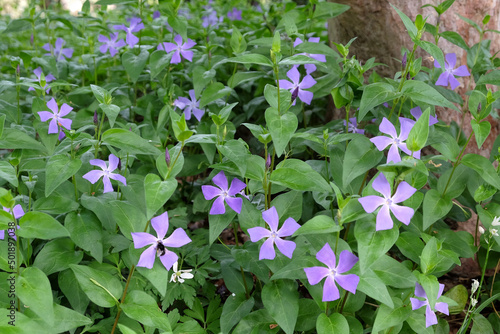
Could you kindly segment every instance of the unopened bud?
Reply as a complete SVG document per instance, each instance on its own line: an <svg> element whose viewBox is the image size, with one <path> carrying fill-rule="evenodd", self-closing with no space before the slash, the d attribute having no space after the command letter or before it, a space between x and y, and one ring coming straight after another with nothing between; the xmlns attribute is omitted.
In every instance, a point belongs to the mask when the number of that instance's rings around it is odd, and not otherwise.
<svg viewBox="0 0 500 334"><path fill-rule="evenodd" d="M479 225L478 230L480 234L484 234L485 232L484 228L480 226Z"/></svg>
<svg viewBox="0 0 500 334"><path fill-rule="evenodd" d="M298 96L299 91L299 87L297 87L292 93L291 102L293 103Z"/></svg>
<svg viewBox="0 0 500 334"><path fill-rule="evenodd" d="M270 168L271 164L271 156L269 153L266 160L266 162L265 167L267 171Z"/></svg>
<svg viewBox="0 0 500 334"><path fill-rule="evenodd" d="M97 127L98 123L98 117L97 110L95 110L94 113L93 117L93 121L94 125L96 125Z"/></svg>
<svg viewBox="0 0 500 334"><path fill-rule="evenodd" d="M402 67L403 69L406 68L407 60L407 52L405 52L402 59Z"/></svg>
<svg viewBox="0 0 500 334"><path fill-rule="evenodd" d="M117 167L119 171L121 171L121 167L122 167L121 163L121 159L119 158L118 158L118 163Z"/></svg>
<svg viewBox="0 0 500 334"><path fill-rule="evenodd" d="M477 290L479 286L479 284L478 280L474 279L471 281L473 281L472 283L471 290L471 294L474 294Z"/></svg>
<svg viewBox="0 0 500 334"><path fill-rule="evenodd" d="M406 80L410 80L411 77L409 72L408 71L406 78Z"/></svg>
<svg viewBox="0 0 500 334"><path fill-rule="evenodd" d="M30 41L31 46L35 45L34 44L34 36L35 35L31 34Z"/></svg>
<svg viewBox="0 0 500 334"><path fill-rule="evenodd" d="M170 167L171 158L169 152L168 148L166 148L165 156L165 160L168 168L169 167Z"/></svg>
<svg viewBox="0 0 500 334"><path fill-rule="evenodd" d="M481 101L478 105L478 109L477 107L478 111L481 111L482 108Z"/></svg>
<svg viewBox="0 0 500 334"><path fill-rule="evenodd" d="M16 68L16 72L17 76L20 76L20 65L18 64Z"/></svg>

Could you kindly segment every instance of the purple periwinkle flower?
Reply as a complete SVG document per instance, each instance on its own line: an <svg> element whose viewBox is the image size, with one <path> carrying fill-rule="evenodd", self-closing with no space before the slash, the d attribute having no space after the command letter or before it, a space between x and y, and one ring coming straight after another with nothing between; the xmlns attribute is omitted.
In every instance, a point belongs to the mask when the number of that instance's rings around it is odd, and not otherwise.
<svg viewBox="0 0 500 334"><path fill-rule="evenodd" d="M121 175L116 173L112 173L118 166L119 162L119 158L110 153L109 158L108 166L105 161L98 159L93 159L88 162L92 165L100 167L103 171L93 170L89 172L82 176L94 185L102 176L103 178L104 189L103 193L111 192L113 189L110 179L116 180L126 185L126 181L125 177Z"/></svg>
<svg viewBox="0 0 500 334"><path fill-rule="evenodd" d="M418 105L417 107L410 109L410 112L413 117L417 120L421 117L422 113L422 111L420 107ZM430 115L429 120L429 126L431 126L438 123L438 120L436 116L434 116Z"/></svg>
<svg viewBox="0 0 500 334"><path fill-rule="evenodd" d="M366 132L362 129L358 129L357 126L357 121L355 117L351 118L349 118L348 128L348 132L353 133L365 134L363 133ZM343 121L344 127L346 126L346 122L345 120Z"/></svg>
<svg viewBox="0 0 500 334"><path fill-rule="evenodd" d="M167 238L165 238L169 225L168 212L163 212L165 213L151 219L151 225L156 232L157 237L145 232L139 232L131 233L133 240L135 249L142 248L145 246L150 245L141 255L137 266L140 267L152 268L154 264L156 255L157 255L167 270L170 270L174 263L178 262L178 255L166 248L178 248L183 246L192 241L191 240L182 228L178 228Z"/></svg>
<svg viewBox="0 0 500 334"><path fill-rule="evenodd" d="M459 81L454 76L464 77L465 76L469 76L470 74L465 65L462 65L455 69L456 61L456 53L450 53L445 56L445 69L443 73L439 77L435 84L438 85L447 87L450 84L452 91L460 85ZM434 64L436 68L441 68L440 64L435 60Z"/></svg>
<svg viewBox="0 0 500 334"><path fill-rule="evenodd" d="M237 9L238 8L232 7L234 8L230 11L229 11L227 15L228 17L231 21L238 20L242 20L242 11Z"/></svg>
<svg viewBox="0 0 500 334"><path fill-rule="evenodd" d="M218 17L216 12L215 11L211 11L208 15L202 17L202 26L205 28L209 28L207 27L212 26L213 28L217 28L218 25L223 21L223 17Z"/></svg>
<svg viewBox="0 0 500 334"><path fill-rule="evenodd" d="M73 108L68 105L64 102L59 111L58 105L53 97L48 103L47 101L47 106L52 112L46 111L42 111L38 113L42 122L46 122L47 120L51 119L48 132L49 134L61 132L60 131L59 125L67 129L67 130L71 130L72 119L66 119L62 118L70 113Z"/></svg>
<svg viewBox="0 0 500 334"><path fill-rule="evenodd" d="M63 46L67 43L61 38L57 38L55 43L55 47L51 47L53 46L47 42L43 47L44 51L45 50L50 52L44 55L51 55L55 56L57 62L58 61L64 58L61 57L63 56L69 59L72 57L74 50L71 48L63 48Z"/></svg>
<svg viewBox="0 0 500 334"><path fill-rule="evenodd" d="M407 154L412 156L412 152L409 150L404 142L407 138L415 122L412 120L400 117L399 119L401 126L400 134L398 135L393 124L384 117L378 129L383 133L388 134L391 138L384 136L377 136L369 140L375 145L379 151L383 151L387 146L391 145L390 150L389 148L387 163L392 162L399 162L401 159L398 148ZM413 152L413 157L420 159L420 151Z"/></svg>
<svg viewBox="0 0 500 334"><path fill-rule="evenodd" d="M41 79L42 71L41 67L39 67L32 71L37 76L39 84L43 90L44 89L45 89L47 83L51 82L51 81L55 80L55 77L51 74L47 74L49 75L45 76L45 83L42 83ZM30 87L29 86L28 91L34 91L36 90L32 87ZM47 87L46 91L47 95L50 91L50 87Z"/></svg>
<svg viewBox="0 0 500 334"><path fill-rule="evenodd" d="M16 204L12 210L12 212L14 219L18 219L22 217L25 213L21 205L20 204ZM5 238L5 230L0 230L0 240L4 240ZM11 235L14 240L17 240L16 234L8 233L8 235ZM3 207L3 210L10 213L10 209L6 207ZM19 227L21 226L17 225L17 229L21 228Z"/></svg>
<svg viewBox="0 0 500 334"><path fill-rule="evenodd" d="M206 111L199 109L199 101L197 101L195 96L195 92L193 89L188 92L191 100L185 97L179 97L174 101L173 105L184 111L186 121L191 119L191 114L193 114L199 122Z"/></svg>
<svg viewBox="0 0 500 334"><path fill-rule="evenodd" d="M225 212L225 208L224 201L236 212L240 214L243 201L242 198L236 197L234 196L238 194L246 187L245 183L236 178L232 180L230 188L228 188L228 181L223 171L221 171L211 180L220 188L208 185L202 185L202 191L206 200L210 200L216 197L218 198L213 203L210 213L211 215L224 214Z"/></svg>
<svg viewBox="0 0 500 334"><path fill-rule="evenodd" d="M287 73L287 77L291 80L291 82L283 79L279 81L280 88L287 89L293 94L296 89L298 89L297 95L300 100L305 103L309 105L311 102L313 97L313 93L304 89L310 88L316 84L316 81L308 73L300 82L300 73L296 67L292 67ZM295 99L291 105L295 105L296 101Z"/></svg>
<svg viewBox="0 0 500 334"><path fill-rule="evenodd" d="M326 62L326 56L322 54L321 54L300 53L296 55L304 55L314 59L321 62ZM310 74L316 70L316 66L313 64L305 64L304 66L306 70L306 74ZM319 43L320 39L319 37L310 37L307 42L314 43ZM297 37L294 43L294 47L298 46L298 45L304 43L301 39ZM297 67L297 65L294 66Z"/></svg>
<svg viewBox="0 0 500 334"><path fill-rule="evenodd" d="M416 298L410 298L412 306L412 310L418 309L426 305L426 327L433 325L438 323L437 318L434 312L438 311L447 315L449 315L448 303L442 302L436 302L434 306L435 311L433 311L431 307L427 296L422 286L418 283L416 283L415 290L415 297L425 298L425 302ZM436 299L440 298L443 292L444 288L444 284L439 284L439 289L438 294Z"/></svg>
<svg viewBox="0 0 500 334"><path fill-rule="evenodd" d="M167 42L161 43L157 48L157 50L162 50L168 53L174 50L171 60L171 64L176 64L181 62L181 56L191 62L193 55L193 51L187 51L197 44L193 40L189 39L184 43L182 37L178 34L174 39L175 44Z"/></svg>
<svg viewBox="0 0 500 334"><path fill-rule="evenodd" d="M118 40L119 33L110 33L109 38L103 35L99 35L98 37L98 41L105 44L101 45L99 49L101 53L106 54L109 48L110 55L113 57L118 53L118 49L126 45L125 41L122 39Z"/></svg>
<svg viewBox="0 0 500 334"><path fill-rule="evenodd" d="M161 14L159 11L154 11L153 15L152 16L153 20L160 18Z"/></svg>
<svg viewBox="0 0 500 334"><path fill-rule="evenodd" d="M143 24L141 19L136 17L134 17L127 20L131 26L127 27L124 25L115 25L112 27L116 30L122 30L126 32L126 43L130 46L128 47L132 48L139 42L139 38L134 35L133 34L133 33L138 32L143 29L144 29L144 24Z"/></svg>
<svg viewBox="0 0 500 334"><path fill-rule="evenodd" d="M354 254L346 250L341 252L339 258L338 265L336 265L336 256L328 243L326 243L320 251L316 254L316 258L328 267L314 267L304 268L310 285L317 285L322 279L326 277L325 283L323 289L323 302L333 301L340 298L339 290L336 285L336 281L343 289L355 294L359 281L359 276L353 274L341 275L348 271L357 263L358 259Z"/></svg>
<svg viewBox="0 0 500 334"><path fill-rule="evenodd" d="M263 244L260 250L259 256L259 260L266 259L273 260L276 255L274 247L275 243L281 253L292 259L292 255L297 245L292 241L283 240L282 238L293 235L300 226L292 217L286 219L281 228L278 231L279 217L276 209L274 206L263 212L262 215L264 221L270 226L270 231L262 227L255 227L248 229L251 241L256 242L264 238L268 238Z"/></svg>
<svg viewBox="0 0 500 334"><path fill-rule="evenodd" d="M170 168L171 158L168 147L166 147L165 157L165 161L168 168L169 166Z"/></svg>
<svg viewBox="0 0 500 334"><path fill-rule="evenodd" d="M383 195L382 197L371 195L357 199L367 213L373 213L378 207L382 206L377 215L376 222L376 231L391 229L393 226L393 221L390 214L391 211L397 219L406 225L408 225L414 214L414 209L408 207L397 205L397 204L410 198L416 191L415 187L410 186L407 182L403 181L399 184L394 195L391 195L391 188L389 183L384 174L380 173L377 178L373 181L372 188Z"/></svg>

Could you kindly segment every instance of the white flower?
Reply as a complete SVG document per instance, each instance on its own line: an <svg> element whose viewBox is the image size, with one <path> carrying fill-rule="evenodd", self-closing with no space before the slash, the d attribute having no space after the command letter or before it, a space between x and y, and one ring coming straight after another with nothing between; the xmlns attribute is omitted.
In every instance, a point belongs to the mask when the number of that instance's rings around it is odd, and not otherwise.
<svg viewBox="0 0 500 334"><path fill-rule="evenodd" d="M499 236L498 231L497 229L492 229L494 228L490 229L490 233L494 236L498 236L497 237Z"/></svg>
<svg viewBox="0 0 500 334"><path fill-rule="evenodd" d="M474 279L473 279L471 290L471 294L474 294L477 290L479 286L479 284L478 280Z"/></svg>
<svg viewBox="0 0 500 334"><path fill-rule="evenodd" d="M499 217L495 217L492 223L492 226L500 226L500 215Z"/></svg>
<svg viewBox="0 0 500 334"><path fill-rule="evenodd" d="M178 279L179 283L183 283L185 280L186 279L191 279L195 276L189 272L193 271L191 270L193 269L185 270L178 270L178 262L175 262L173 265L173 273L171 277L170 282L176 282L177 278Z"/></svg>
<svg viewBox="0 0 500 334"><path fill-rule="evenodd" d="M471 307L475 307L478 301L476 299L472 298L471 297L471 302L469 303L473 306Z"/></svg>
<svg viewBox="0 0 500 334"><path fill-rule="evenodd" d="M484 234L485 232L484 228L480 226L478 228L480 234Z"/></svg>

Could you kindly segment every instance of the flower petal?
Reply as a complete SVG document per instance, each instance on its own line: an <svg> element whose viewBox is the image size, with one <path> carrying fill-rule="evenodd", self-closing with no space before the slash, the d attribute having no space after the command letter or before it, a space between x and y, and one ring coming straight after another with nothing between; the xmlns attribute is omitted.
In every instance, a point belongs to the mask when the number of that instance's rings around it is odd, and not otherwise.
<svg viewBox="0 0 500 334"><path fill-rule="evenodd" d="M416 283L415 288L414 294L418 297L427 299L427 296L424 289L423 288L419 283Z"/></svg>
<svg viewBox="0 0 500 334"><path fill-rule="evenodd" d="M164 246L169 247L176 248L181 247L191 242L191 240L187 235L187 234L184 229L183 229L179 227L175 230L173 232L168 238L163 240L163 242Z"/></svg>
<svg viewBox="0 0 500 334"><path fill-rule="evenodd" d="M15 219L18 219L24 215L25 213L21 205L19 204L18 204L14 206L13 210L13 214ZM438 297L439 299L439 296Z"/></svg>
<svg viewBox="0 0 500 334"><path fill-rule="evenodd" d="M47 101L47 107L55 114L57 114L59 110L58 111L58 107L57 103L53 97L48 103Z"/></svg>
<svg viewBox="0 0 500 334"><path fill-rule="evenodd" d="M420 107L418 105L417 107L410 109L410 112L413 117L417 120L421 117L422 113L422 111Z"/></svg>
<svg viewBox="0 0 500 334"><path fill-rule="evenodd" d="M230 196L234 196L242 191L246 186L246 184L240 180L236 178L234 178L231 183L231 185L228 191L228 195Z"/></svg>
<svg viewBox="0 0 500 334"><path fill-rule="evenodd" d="M375 211L378 207L385 204L385 199L381 197L373 195L369 195L371 196L367 196L359 198L358 199L359 203L363 206L363 208L367 213L371 213Z"/></svg>
<svg viewBox="0 0 500 334"><path fill-rule="evenodd" d="M292 67L287 73L287 77L292 80L292 81L294 84L298 84L300 79L300 74L297 68L296 67Z"/></svg>
<svg viewBox="0 0 500 334"><path fill-rule="evenodd" d="M71 129L72 120L70 119L66 119L60 118L59 117L58 122L60 125L68 130L72 130Z"/></svg>
<svg viewBox="0 0 500 334"><path fill-rule="evenodd" d="M107 168L109 172L110 172L114 171L117 167L119 162L119 158L114 155L115 154L110 154L108 158L109 162L108 163L108 168Z"/></svg>
<svg viewBox="0 0 500 334"><path fill-rule="evenodd" d="M50 119L54 117L54 114L48 111L42 111L38 113L42 122L46 122L49 118Z"/></svg>
<svg viewBox="0 0 500 334"><path fill-rule="evenodd" d="M444 302L437 302L434 307L436 310L447 315L449 315L449 313L448 304Z"/></svg>
<svg viewBox="0 0 500 334"><path fill-rule="evenodd" d="M272 232L276 232L278 228L279 221L279 217L276 209L274 206L269 209L262 212L262 216L264 220L270 227Z"/></svg>
<svg viewBox="0 0 500 334"><path fill-rule="evenodd" d="M107 165L106 164L103 160L99 159L93 159L89 161L90 165L97 166L104 170L107 169Z"/></svg>
<svg viewBox="0 0 500 334"><path fill-rule="evenodd" d="M110 181L109 177L107 175L103 174L103 182L104 188L103 193L113 192L112 191L114 190Z"/></svg>
<svg viewBox="0 0 500 334"><path fill-rule="evenodd" d="M334 269L336 266L336 260L335 255L333 251L328 243L325 243L325 244L320 251L316 254L316 258L321 262L325 264L330 268L328 269Z"/></svg>
<svg viewBox="0 0 500 334"><path fill-rule="evenodd" d="M437 298L438 300L441 296L444 290L445 285L443 284L439 284L439 288L437 296Z"/></svg>
<svg viewBox="0 0 500 334"><path fill-rule="evenodd" d="M182 56L183 57L189 61L192 62L193 55L194 55L193 51L191 51L181 50L180 53Z"/></svg>
<svg viewBox="0 0 500 334"><path fill-rule="evenodd" d="M460 83L451 73L449 76L450 88L453 90L457 88L460 84Z"/></svg>
<svg viewBox="0 0 500 334"><path fill-rule="evenodd" d="M307 91L299 89L298 96L299 99L303 102L309 105L310 105L314 95L313 94L312 92Z"/></svg>
<svg viewBox="0 0 500 334"><path fill-rule="evenodd" d="M250 239L252 242L256 242L262 239L262 238L269 237L271 234L272 233L268 230L262 227L259 226L257 227L250 228L247 230L250 237Z"/></svg>
<svg viewBox="0 0 500 334"><path fill-rule="evenodd" d="M197 43L192 40L188 38L186 43L183 44L182 47L184 50L189 49L196 45Z"/></svg>
<svg viewBox="0 0 500 334"><path fill-rule="evenodd" d="M282 226L277 232L278 236L281 237L285 237L293 235L300 227L300 226L292 217L286 219Z"/></svg>
<svg viewBox="0 0 500 334"><path fill-rule="evenodd" d="M438 85L446 87L448 86L449 79L450 73L449 73L446 71L444 71L439 77L435 84L436 85Z"/></svg>
<svg viewBox="0 0 500 334"><path fill-rule="evenodd" d="M328 276L330 272L328 268L316 266L317 267L314 267L304 268L309 284L314 285L318 284L324 277Z"/></svg>
<svg viewBox="0 0 500 334"><path fill-rule="evenodd" d="M174 252L166 250L165 254L162 256L160 256L160 260L167 270L170 270L173 264L178 261L178 256Z"/></svg>
<svg viewBox="0 0 500 334"><path fill-rule="evenodd" d="M149 269L153 267L155 259L156 253L155 245L152 245L143 252L140 257L139 261L137 265L139 267L145 267Z"/></svg>
<svg viewBox="0 0 500 334"><path fill-rule="evenodd" d="M401 124L400 131L399 139L404 142L407 138L411 130L415 123L416 122L412 120L407 118L400 117L399 119Z"/></svg>
<svg viewBox="0 0 500 334"><path fill-rule="evenodd" d="M224 191L228 191L228 181L226 176L225 175L224 171L222 171L217 174L217 175L213 177L212 182L215 184Z"/></svg>
<svg viewBox="0 0 500 334"><path fill-rule="evenodd" d="M379 130L383 133L390 135L393 138L398 138L396 130L394 126L388 119L384 117L379 127Z"/></svg>
<svg viewBox="0 0 500 334"><path fill-rule="evenodd" d="M387 205L383 205L381 209L379 211L377 215L376 222L376 231L383 230L391 229L393 227L393 223L392 219L390 215L389 206Z"/></svg>
<svg viewBox="0 0 500 334"><path fill-rule="evenodd" d="M210 200L217 196L219 196L222 194L221 189L210 185L203 185L202 188L202 192L206 200Z"/></svg>
<svg viewBox="0 0 500 334"><path fill-rule="evenodd" d="M240 212L241 214L242 202L243 202L242 198L234 197L229 197L229 196L224 198L229 207L239 214Z"/></svg>
<svg viewBox="0 0 500 334"><path fill-rule="evenodd" d="M355 294L356 292L357 287L360 280L359 276L358 276L354 274L349 274L347 275L337 275L336 274L335 279L337 282L343 289Z"/></svg>
<svg viewBox="0 0 500 334"><path fill-rule="evenodd" d="M399 203L404 201L408 199L416 192L416 188L413 187L403 180L398 186L398 187L393 197L391 198L393 203Z"/></svg>
<svg viewBox="0 0 500 334"><path fill-rule="evenodd" d="M406 225L409 225L410 221L414 214L414 209L408 207L396 205L397 204L393 204L390 206L390 210L394 215L397 219Z"/></svg>
<svg viewBox="0 0 500 334"><path fill-rule="evenodd" d="M427 304L426 311L426 327L428 327L430 326L438 323L437 318L434 312L431 310L430 305Z"/></svg>
<svg viewBox="0 0 500 334"><path fill-rule="evenodd" d="M193 114L199 122L202 118L205 112L206 111L197 108L193 108L193 111L192 109Z"/></svg>
<svg viewBox="0 0 500 334"><path fill-rule="evenodd" d="M389 145L393 142L393 139L386 136L377 136L370 139L370 141L376 146L379 151L382 151Z"/></svg>
<svg viewBox="0 0 500 334"><path fill-rule="evenodd" d="M426 305L426 301L422 301L418 299L414 298L410 298L410 299L412 306L412 310L415 310L420 308Z"/></svg>
<svg viewBox="0 0 500 334"><path fill-rule="evenodd" d="M302 89L306 89L310 88L316 84L316 82L311 75L306 75L301 82L299 86L301 90Z"/></svg>
<svg viewBox="0 0 500 334"><path fill-rule="evenodd" d="M391 161L396 163L401 161L401 158L399 152L398 147L394 142L389 149L388 154L387 163L391 162Z"/></svg>
<svg viewBox="0 0 500 334"><path fill-rule="evenodd" d="M287 90L294 88L295 86L294 84L287 80L281 79L283 80L279 80L279 83L280 89L289 89Z"/></svg>
<svg viewBox="0 0 500 334"><path fill-rule="evenodd" d="M456 69L455 68L452 72L453 75L461 77L468 76L470 76L470 74L465 65L462 65Z"/></svg>
<svg viewBox="0 0 500 334"><path fill-rule="evenodd" d="M93 184L95 184L103 175L103 171L93 170L91 171L90 171L84 175L82 177L87 180Z"/></svg>
<svg viewBox="0 0 500 334"><path fill-rule="evenodd" d="M151 219L151 225L156 232L157 234L158 239L164 239L169 227L169 223L168 212L164 212L164 213Z"/></svg>
<svg viewBox="0 0 500 334"><path fill-rule="evenodd" d="M174 42L179 46L181 46L183 41L182 36L179 34L177 34L174 38Z"/></svg>
<svg viewBox="0 0 500 334"><path fill-rule="evenodd" d="M261 247L259 254L259 260L266 259L272 260L276 257L274 246L274 241L271 237L265 241Z"/></svg>
<svg viewBox="0 0 500 334"><path fill-rule="evenodd" d="M177 64L181 62L181 58L180 53L177 49L177 51L174 51L173 55L172 53L172 57L170 63L173 64Z"/></svg>
<svg viewBox="0 0 500 334"><path fill-rule="evenodd" d="M157 241L157 238L150 234L145 232L132 232L131 234L133 239L134 247L135 248L137 249L142 248L147 245L155 245Z"/></svg>
<svg viewBox="0 0 500 334"><path fill-rule="evenodd" d="M287 240L284 240L278 237L279 238L275 238L275 242L277 247L281 253L291 259L296 246L295 242Z"/></svg>
<svg viewBox="0 0 500 334"><path fill-rule="evenodd" d="M213 203L210 213L211 215L224 214L225 212L224 198L221 196L219 196Z"/></svg>
<svg viewBox="0 0 500 334"><path fill-rule="evenodd" d="M339 291L335 283L335 279L330 276L327 276L323 289L323 296L322 301L324 302L333 301L339 299L340 295Z"/></svg>
<svg viewBox="0 0 500 334"><path fill-rule="evenodd" d="M339 274L341 274L348 271L358 262L358 258L354 254L347 250L345 250L340 253L339 258L338 265L335 271Z"/></svg>
<svg viewBox="0 0 500 334"><path fill-rule="evenodd" d="M115 173L111 173L110 175L109 173L109 178L120 182L124 185L126 186L126 178L123 176L119 174Z"/></svg>
<svg viewBox="0 0 500 334"><path fill-rule="evenodd" d="M372 185L373 189L380 193L386 198L390 198L391 196L391 188L389 183L385 176L382 172L380 172L376 179L372 182Z"/></svg>
<svg viewBox="0 0 500 334"><path fill-rule="evenodd" d="M450 69L449 68L453 69L455 67L456 63L456 54L454 53L449 53L445 55L445 59L448 66L445 66L446 69Z"/></svg>
<svg viewBox="0 0 500 334"><path fill-rule="evenodd" d="M59 133L59 128L56 120L54 119L56 118L52 118L52 119L49 124L48 134L55 133Z"/></svg>

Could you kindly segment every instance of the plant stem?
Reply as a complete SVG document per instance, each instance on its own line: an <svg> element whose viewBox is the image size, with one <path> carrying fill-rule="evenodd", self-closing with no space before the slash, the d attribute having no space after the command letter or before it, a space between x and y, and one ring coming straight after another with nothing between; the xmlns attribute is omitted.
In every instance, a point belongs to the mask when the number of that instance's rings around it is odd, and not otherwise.
<svg viewBox="0 0 500 334"><path fill-rule="evenodd" d="M452 177L454 173L456 168L460 163L460 161L471 138L473 134L473 132L472 131L468 138L466 143L462 149L458 157L456 162L453 167L452 171L449 177L446 185L442 195L443 196L445 195L449 185Z"/></svg>
<svg viewBox="0 0 500 334"><path fill-rule="evenodd" d="M128 276L126 284L121 300L121 302L117 307L118 307L118 311L112 328L111 334L114 334L115 331L122 311L120 307L121 304L124 301L128 290L129 284L135 269L135 265L133 265Z"/></svg>

